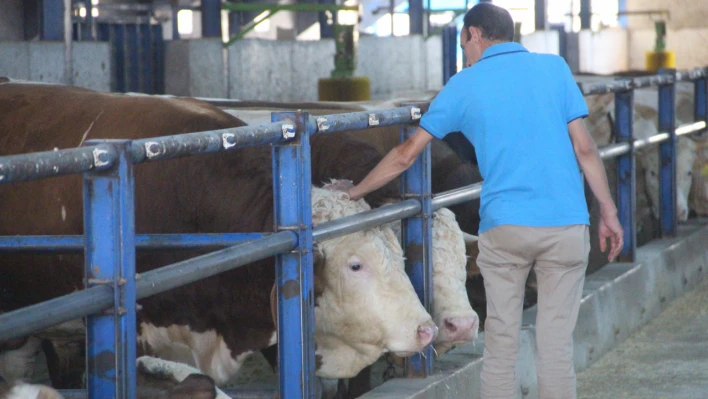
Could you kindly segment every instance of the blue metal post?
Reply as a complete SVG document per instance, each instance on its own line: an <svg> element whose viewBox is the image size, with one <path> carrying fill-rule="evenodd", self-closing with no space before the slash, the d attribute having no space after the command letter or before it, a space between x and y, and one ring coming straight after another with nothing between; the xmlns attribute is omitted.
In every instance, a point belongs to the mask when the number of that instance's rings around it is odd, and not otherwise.
<svg viewBox="0 0 708 399"><path fill-rule="evenodd" d="M659 132L667 132L671 135L669 139L660 143L660 197L659 201L660 209L661 236L666 237L676 236L677 230L677 206L676 202L677 194L676 167L676 144L677 138L675 134L675 84L673 80L670 84L663 84L659 85L658 124ZM658 74L675 76L675 69L660 69Z"/></svg>
<svg viewBox="0 0 708 399"><path fill-rule="evenodd" d="M295 137L288 142L273 145L272 155L273 164L274 216L275 232L289 230L298 234L298 247L292 252L276 255L276 278L278 289L278 349L280 389L280 398L285 399L314 397L316 378L315 374L314 337L314 281L312 247L311 163L311 159L307 112L273 112L271 122L291 121Z"/></svg>
<svg viewBox="0 0 708 399"><path fill-rule="evenodd" d="M634 262L636 251L636 235L634 219L636 204L636 178L635 161L633 145L633 90L615 92L615 129L618 141L629 143L632 149L629 153L619 156L617 160L617 199L618 217L624 231L624 245L618 260L624 262Z"/></svg>
<svg viewBox="0 0 708 399"><path fill-rule="evenodd" d="M402 238L406 259L406 271L422 303L428 312L432 314L433 303L432 258L432 218L431 159L430 144L428 145L410 168L405 172L401 178L402 193L405 199L414 198L418 199L422 205L420 214L410 218L402 219ZM423 355L417 354L406 359L405 368L408 377L426 377L432 375L433 365L433 349L431 345L424 350ZM400 137L402 141L412 136L418 124L406 124L401 126ZM402 104L403 107L416 107L420 108L420 104Z"/></svg>
<svg viewBox="0 0 708 399"><path fill-rule="evenodd" d="M443 84L444 86L457 71L457 42L458 36L456 24L450 24L444 27L442 32L443 48Z"/></svg>
<svg viewBox="0 0 708 399"><path fill-rule="evenodd" d="M87 380L88 398L134 398L136 391L135 371L136 353L136 316L134 186L132 164L129 158L130 141L109 140L118 155L114 166L107 171L84 174L85 270L85 284L87 288L99 285L108 285L114 289L114 307L108 312L87 317ZM99 141L86 141L85 146L97 145Z"/></svg>
<svg viewBox="0 0 708 399"><path fill-rule="evenodd" d="M708 122L708 78L705 77L694 80L694 121L704 121ZM708 130L704 129L701 133L702 135Z"/></svg>
<svg viewBox="0 0 708 399"><path fill-rule="evenodd" d="M210 37L221 38L221 4L220 0L201 0L201 10L202 32L202 37L206 38Z"/></svg>
<svg viewBox="0 0 708 399"><path fill-rule="evenodd" d="M41 3L41 17L40 40L53 41L64 41L64 7L63 0L43 0Z"/></svg>

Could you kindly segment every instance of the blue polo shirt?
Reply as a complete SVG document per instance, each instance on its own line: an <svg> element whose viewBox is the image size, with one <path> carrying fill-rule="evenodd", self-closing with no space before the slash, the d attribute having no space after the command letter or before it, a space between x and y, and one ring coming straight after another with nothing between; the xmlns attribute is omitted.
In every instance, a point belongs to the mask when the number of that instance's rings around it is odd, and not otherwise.
<svg viewBox="0 0 708 399"><path fill-rule="evenodd" d="M494 45L486 49L478 62L454 75L431 103L429 110L421 118L420 127L439 139L452 132L461 131L475 148L482 181L479 234L496 226L507 224L530 226L559 226L577 224L589 224L582 174L574 152L568 129L568 122L588 115L587 105L564 59L550 54L531 53L518 43L508 42Z"/></svg>

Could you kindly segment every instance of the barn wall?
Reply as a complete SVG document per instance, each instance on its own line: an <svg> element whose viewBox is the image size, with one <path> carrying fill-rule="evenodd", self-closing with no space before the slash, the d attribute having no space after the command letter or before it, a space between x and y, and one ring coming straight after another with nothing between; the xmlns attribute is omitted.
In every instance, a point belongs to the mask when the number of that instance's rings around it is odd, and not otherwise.
<svg viewBox="0 0 708 399"><path fill-rule="evenodd" d="M701 28L690 28L674 30L669 28L666 38L666 45L667 49L675 53L676 64L676 68L680 69L684 69L708 66L708 33L708 29L705 25ZM655 36L653 28L649 29L645 29L631 30L629 36L629 65L631 69L645 69L645 53L652 50L654 46Z"/></svg>
<svg viewBox="0 0 708 399"><path fill-rule="evenodd" d="M667 20L667 26L669 29L704 28L708 17L708 0L627 0L627 9L630 11L655 10L664 9L668 10L670 14ZM651 17L647 15L633 15L627 17L628 27L631 29L653 29L654 24Z"/></svg>
<svg viewBox="0 0 708 399"><path fill-rule="evenodd" d="M313 41L275 41L255 39L245 39L234 43L228 50L228 96L235 99L277 101L314 101L318 100L317 83L320 78L329 78L334 67L335 44L332 39ZM368 76L370 80L372 99L381 99L405 93L440 89L442 85L442 48L440 36L424 40L420 35L406 37L384 38L363 37L359 40L356 76ZM171 73L168 69L167 80L168 94L178 94L169 89L184 88L184 82L179 82L170 87L170 79L184 79L185 72ZM202 96L218 97L220 93L202 92ZM193 85L189 95L195 95L196 90ZM168 63L176 62L171 58Z"/></svg>
<svg viewBox="0 0 708 399"><path fill-rule="evenodd" d="M39 82L63 84L67 83L65 73L65 47L63 43L57 42L36 42L18 41L16 42L0 42L0 75L16 79L35 81ZM98 91L110 91L110 52L108 43L96 42L74 42L72 54L74 75L73 80L74 85Z"/></svg>
<svg viewBox="0 0 708 399"><path fill-rule="evenodd" d="M628 66L628 34L627 30L621 29L605 29L597 32L586 30L579 32L579 72L584 73L610 74L627 70Z"/></svg>
<svg viewBox="0 0 708 399"><path fill-rule="evenodd" d="M24 36L23 19L23 13L22 0L4 0L0 2L0 42L9 41L22 40Z"/></svg>
<svg viewBox="0 0 708 399"><path fill-rule="evenodd" d="M165 89L167 94L182 96L211 97L225 98L228 94L222 45L221 39L194 39L192 40L177 40L165 42Z"/></svg>
<svg viewBox="0 0 708 399"><path fill-rule="evenodd" d="M557 55L559 55L559 32L555 30L547 30L545 31L535 31L526 35L522 35L521 40L521 44L531 52L542 53L547 53Z"/></svg>

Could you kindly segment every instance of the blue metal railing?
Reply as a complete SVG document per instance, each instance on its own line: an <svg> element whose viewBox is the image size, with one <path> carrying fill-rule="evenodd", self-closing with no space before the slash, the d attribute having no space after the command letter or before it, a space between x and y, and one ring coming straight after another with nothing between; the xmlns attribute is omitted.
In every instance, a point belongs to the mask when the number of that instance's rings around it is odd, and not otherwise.
<svg viewBox="0 0 708 399"><path fill-rule="evenodd" d="M331 222L312 228L310 193L310 135L401 124L401 139L408 137L428 104L409 104L395 109L311 117L305 112L273 112L271 124L135 140L89 141L82 148L0 157L0 185L62 175L84 173L84 236L28 236L0 237L0 251L86 251L85 290L0 315L0 340L23 336L80 317L87 317L88 397L134 398L135 394L135 301L272 256L276 256L278 298L280 398L312 397L315 389L312 243L403 219L404 248L422 246L423 252L407 253L406 270L420 299L429 312L432 308L431 215L436 209L479 198L482 182L435 195L431 193L430 148L426 150L402 177L402 201ZM272 143L275 232L267 233L135 235L133 169L135 164L229 150ZM636 249L634 213L635 203L634 150L660 142L661 162L661 208L662 234L670 236L676 233L675 173L677 136L705 132L708 107L706 100L708 68L680 72L662 71L659 75L594 84L578 84L585 95L615 92L617 143L599 149L603 159L618 157L618 207L625 234L624 260L633 261ZM659 85L659 134L635 141L632 130L633 89ZM135 248L160 248L213 247L221 249L135 276ZM673 93L676 81L694 81L695 122L675 129ZM426 377L432 373L433 359L431 348L423 354L406 359L408 377Z"/></svg>

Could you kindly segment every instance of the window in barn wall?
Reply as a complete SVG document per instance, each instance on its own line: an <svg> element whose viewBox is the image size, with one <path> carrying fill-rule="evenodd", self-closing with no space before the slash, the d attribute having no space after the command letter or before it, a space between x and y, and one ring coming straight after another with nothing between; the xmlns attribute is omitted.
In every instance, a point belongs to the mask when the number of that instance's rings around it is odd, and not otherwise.
<svg viewBox="0 0 708 399"><path fill-rule="evenodd" d="M184 9L179 11L177 15L178 31L180 35L190 35L194 32L193 19L193 11Z"/></svg>

